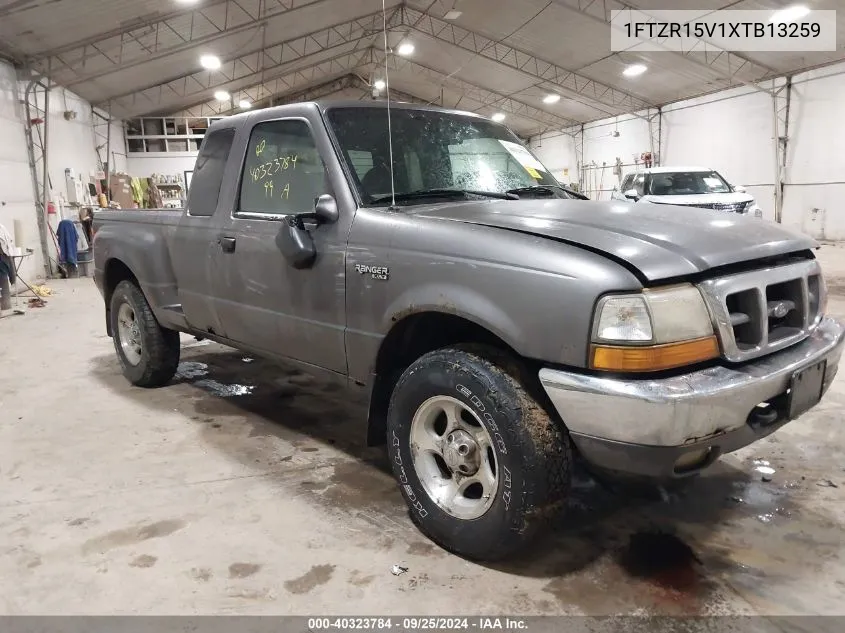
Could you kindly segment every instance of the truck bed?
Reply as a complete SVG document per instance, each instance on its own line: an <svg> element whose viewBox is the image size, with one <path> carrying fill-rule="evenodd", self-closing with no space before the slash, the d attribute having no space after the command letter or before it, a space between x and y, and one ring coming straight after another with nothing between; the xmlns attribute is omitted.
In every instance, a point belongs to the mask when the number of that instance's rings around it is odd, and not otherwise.
<svg viewBox="0 0 845 633"><path fill-rule="evenodd" d="M95 226L107 222L129 222L139 224L144 224L174 226L178 224L180 219L184 212L183 209L163 209L133 209L100 211L95 214Z"/></svg>

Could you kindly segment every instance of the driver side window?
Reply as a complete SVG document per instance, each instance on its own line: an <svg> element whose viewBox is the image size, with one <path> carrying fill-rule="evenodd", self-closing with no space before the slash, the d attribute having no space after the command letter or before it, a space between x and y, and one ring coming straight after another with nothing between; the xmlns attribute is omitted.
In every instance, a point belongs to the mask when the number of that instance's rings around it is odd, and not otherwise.
<svg viewBox="0 0 845 633"><path fill-rule="evenodd" d="M282 120L259 123L252 131L247 151L241 187L238 210L243 212L285 215L309 211L313 209L316 198L328 192L326 169L319 154L308 124L301 120Z"/></svg>

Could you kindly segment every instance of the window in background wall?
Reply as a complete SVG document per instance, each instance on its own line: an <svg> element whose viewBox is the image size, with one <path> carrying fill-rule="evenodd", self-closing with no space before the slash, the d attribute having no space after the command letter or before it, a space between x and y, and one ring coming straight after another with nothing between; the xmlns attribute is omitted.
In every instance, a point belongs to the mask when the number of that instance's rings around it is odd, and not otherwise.
<svg viewBox="0 0 845 633"><path fill-rule="evenodd" d="M198 151L205 135L210 125L223 117L186 118L178 117L159 118L155 117L128 120L125 125L125 131L129 153L159 152L169 153L176 152Z"/></svg>

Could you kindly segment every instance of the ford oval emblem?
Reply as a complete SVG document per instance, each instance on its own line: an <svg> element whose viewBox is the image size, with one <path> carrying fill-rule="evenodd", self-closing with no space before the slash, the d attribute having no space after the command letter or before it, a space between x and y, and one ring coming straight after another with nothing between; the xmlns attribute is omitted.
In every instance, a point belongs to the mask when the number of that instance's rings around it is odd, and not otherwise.
<svg viewBox="0 0 845 633"><path fill-rule="evenodd" d="M790 306L782 301L778 301L772 308L772 315L776 318L782 318L786 316L790 310Z"/></svg>

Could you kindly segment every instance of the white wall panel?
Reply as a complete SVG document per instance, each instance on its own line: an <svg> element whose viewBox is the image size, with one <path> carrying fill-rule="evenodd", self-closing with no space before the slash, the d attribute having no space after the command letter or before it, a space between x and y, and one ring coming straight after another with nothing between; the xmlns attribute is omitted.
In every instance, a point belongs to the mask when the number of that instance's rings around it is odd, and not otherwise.
<svg viewBox="0 0 845 633"><path fill-rule="evenodd" d="M845 240L845 143L845 65L838 65L794 76L790 109L790 127L783 215L783 223L809 233L818 239Z"/></svg>
<svg viewBox="0 0 845 633"><path fill-rule="evenodd" d="M20 106L15 69L10 65L0 61L0 146L0 222L8 231L14 235L16 220L19 229L18 246L34 249L34 255L25 260L20 270L21 275L28 281L43 275L45 271L40 245L32 182L30 174L23 122L24 117L22 105Z"/></svg>
<svg viewBox="0 0 845 633"><path fill-rule="evenodd" d="M773 111L772 99L768 94L748 88L741 88L664 107L662 133L663 156L661 161L663 165L700 165L714 168L733 184L746 186L763 210L765 218L774 219L774 176Z"/></svg>

